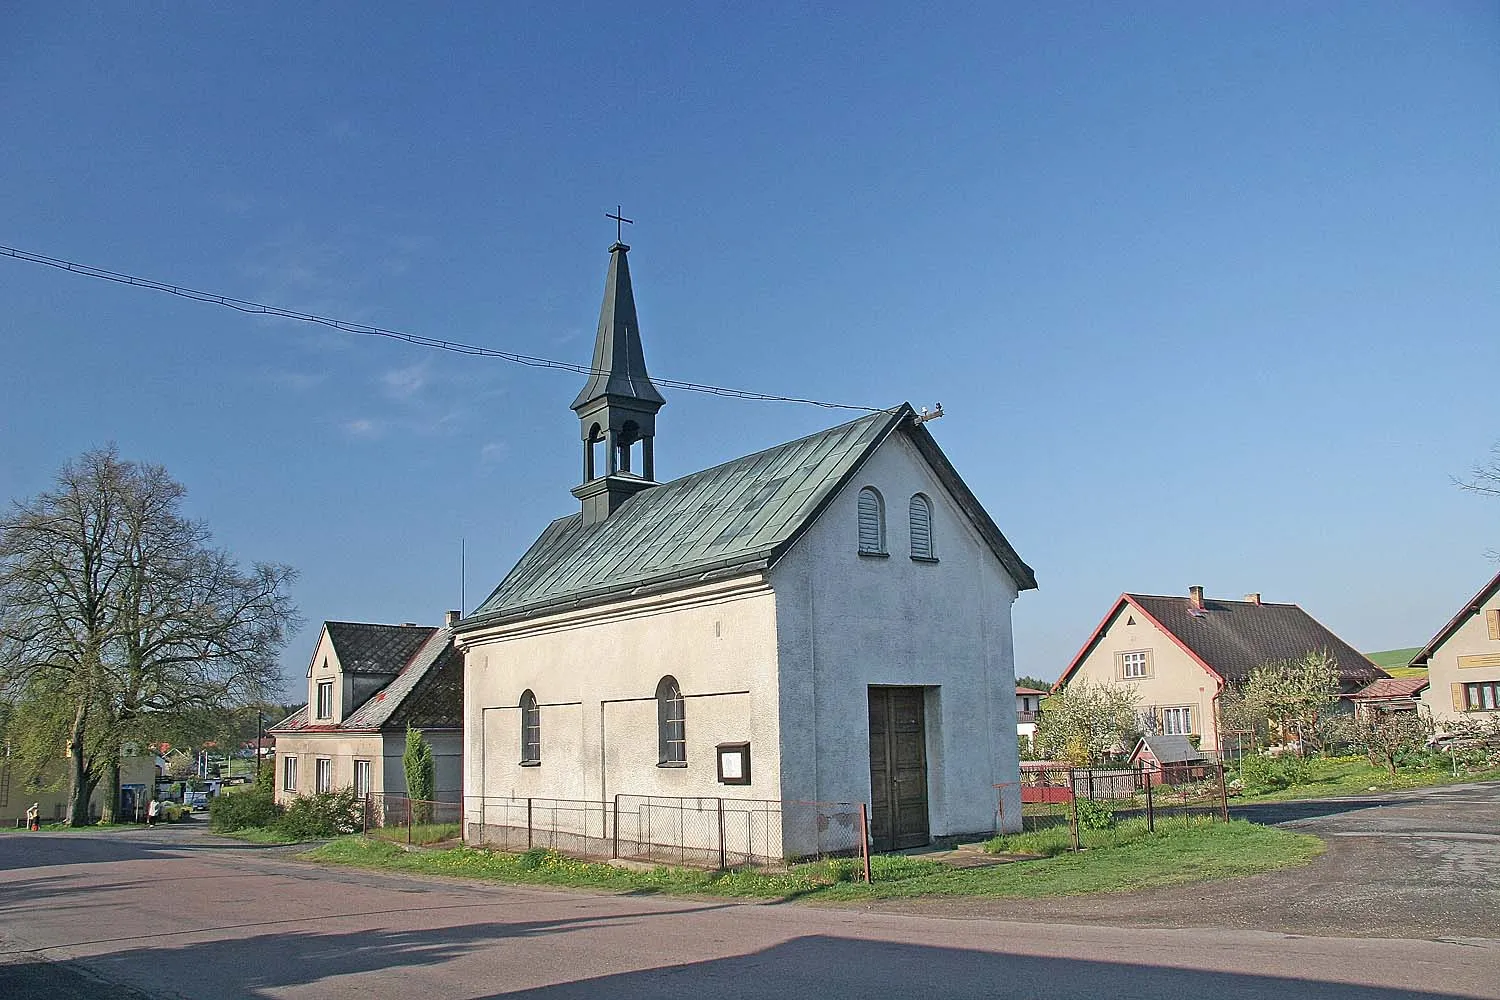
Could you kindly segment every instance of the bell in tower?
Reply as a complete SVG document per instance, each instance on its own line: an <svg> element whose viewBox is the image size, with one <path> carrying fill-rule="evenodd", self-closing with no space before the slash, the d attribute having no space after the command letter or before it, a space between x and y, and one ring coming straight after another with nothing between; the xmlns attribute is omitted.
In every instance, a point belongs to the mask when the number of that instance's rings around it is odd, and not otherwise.
<svg viewBox="0 0 1500 1000"><path fill-rule="evenodd" d="M606 520L632 495L654 485L654 446L655 414L666 403L647 375L627 261L628 246L618 240L610 247L610 262L589 380L571 406L579 416L584 450L584 482L570 491L582 502L585 525Z"/></svg>

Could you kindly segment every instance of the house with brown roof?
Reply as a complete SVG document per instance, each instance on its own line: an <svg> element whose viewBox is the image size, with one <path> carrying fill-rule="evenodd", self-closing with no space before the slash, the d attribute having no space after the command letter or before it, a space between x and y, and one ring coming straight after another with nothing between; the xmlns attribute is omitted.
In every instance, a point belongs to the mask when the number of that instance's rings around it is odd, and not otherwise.
<svg viewBox="0 0 1500 1000"><path fill-rule="evenodd" d="M1492 719L1500 715L1500 574L1497 574L1474 595L1413 659L1412 666L1427 666L1429 685L1421 701L1437 721L1471 718Z"/></svg>
<svg viewBox="0 0 1500 1000"><path fill-rule="evenodd" d="M276 798L282 803L303 794L353 788L358 793L407 794L403 758L407 725L420 729L433 749L436 799L454 802L461 800L463 773L463 660L453 646L451 627L459 612L449 612L448 626L396 625L326 621L307 670L307 704L267 731L276 744Z"/></svg>
<svg viewBox="0 0 1500 1000"><path fill-rule="evenodd" d="M1352 694L1384 675L1371 662L1297 605L1266 602L1257 593L1237 602L1206 597L1202 587L1194 586L1186 597L1122 593L1061 675L1056 688L1081 678L1095 684L1126 685L1139 691L1139 705L1160 735L1197 736L1202 749L1215 752L1225 745L1226 735L1219 730L1218 699L1227 686L1245 683L1254 669L1265 663L1299 658L1310 652L1326 650L1337 660L1342 693Z"/></svg>
<svg viewBox="0 0 1500 1000"><path fill-rule="evenodd" d="M1029 747L1036 731L1036 721L1040 713L1040 701L1049 695L1048 691L1017 685L1015 689L1016 699L1016 725L1018 738Z"/></svg>

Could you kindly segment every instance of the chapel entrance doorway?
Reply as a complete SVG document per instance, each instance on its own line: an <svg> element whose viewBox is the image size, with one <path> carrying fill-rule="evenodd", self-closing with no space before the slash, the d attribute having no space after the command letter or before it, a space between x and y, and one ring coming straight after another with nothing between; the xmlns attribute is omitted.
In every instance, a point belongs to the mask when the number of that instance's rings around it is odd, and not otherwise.
<svg viewBox="0 0 1500 1000"><path fill-rule="evenodd" d="M920 687L870 687L868 691L871 787L871 834L876 851L888 851L927 845L930 839L928 807L924 689Z"/></svg>

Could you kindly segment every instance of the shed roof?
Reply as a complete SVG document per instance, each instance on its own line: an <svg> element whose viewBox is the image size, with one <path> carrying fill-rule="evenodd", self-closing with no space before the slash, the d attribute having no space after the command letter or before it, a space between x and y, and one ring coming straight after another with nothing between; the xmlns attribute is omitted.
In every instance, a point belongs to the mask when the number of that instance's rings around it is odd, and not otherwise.
<svg viewBox="0 0 1500 1000"><path fill-rule="evenodd" d="M789 549L882 442L894 433L906 433L1021 590L1035 588L1035 577L954 470L909 405L904 404L647 489L630 498L608 519L588 526L577 512L552 522L472 616L459 624L459 630L768 568Z"/></svg>
<svg viewBox="0 0 1500 1000"><path fill-rule="evenodd" d="M1428 678L1422 677L1401 677L1399 678L1381 678L1350 696L1354 700L1377 700L1393 698L1408 698L1413 697L1429 686Z"/></svg>
<svg viewBox="0 0 1500 1000"><path fill-rule="evenodd" d="M1155 736L1143 736L1132 755L1133 759L1140 754L1142 746L1150 750L1152 757L1158 762L1164 764L1185 763L1203 761L1207 759L1199 749L1193 746L1188 737L1179 735L1159 735Z"/></svg>

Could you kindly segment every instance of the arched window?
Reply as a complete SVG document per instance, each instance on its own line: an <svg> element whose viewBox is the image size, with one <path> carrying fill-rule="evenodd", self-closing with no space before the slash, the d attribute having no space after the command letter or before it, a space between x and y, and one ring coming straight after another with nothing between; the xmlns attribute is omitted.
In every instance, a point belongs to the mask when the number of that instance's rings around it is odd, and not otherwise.
<svg viewBox="0 0 1500 1000"><path fill-rule="evenodd" d="M911 497L909 509L909 519L910 551L911 558L921 560L935 558L932 533L932 509L930 500L923 494L918 493Z"/></svg>
<svg viewBox="0 0 1500 1000"><path fill-rule="evenodd" d="M685 741L685 702L679 685L673 677L665 676L659 683L656 690L656 697L658 714L659 750L659 766L686 766Z"/></svg>
<svg viewBox="0 0 1500 1000"><path fill-rule="evenodd" d="M886 555L885 524L883 501L879 493L872 487L865 487L860 490L858 497L858 550L860 554L873 555Z"/></svg>
<svg viewBox="0 0 1500 1000"><path fill-rule="evenodd" d="M540 712L534 693L529 689L522 694L519 704L520 713L521 765L532 765L539 764L541 760Z"/></svg>

